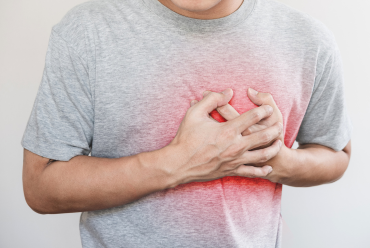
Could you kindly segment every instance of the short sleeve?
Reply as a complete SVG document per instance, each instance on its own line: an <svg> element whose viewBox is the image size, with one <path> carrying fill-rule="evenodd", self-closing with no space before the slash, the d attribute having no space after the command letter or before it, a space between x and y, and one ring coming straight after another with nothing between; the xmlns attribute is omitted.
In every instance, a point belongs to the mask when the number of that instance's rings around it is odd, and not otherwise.
<svg viewBox="0 0 370 248"><path fill-rule="evenodd" d="M89 155L92 141L94 116L92 96L89 81L87 63L77 53L73 46L69 45L53 28L49 41L43 75L29 120L22 138L21 145L26 149L45 158L63 161L68 161L72 158L78 155Z"/></svg>
<svg viewBox="0 0 370 248"><path fill-rule="evenodd" d="M346 108L344 96L344 91L342 65L341 55L336 44L334 44L331 51L327 53L326 59L319 58L317 65L315 83L309 104L299 130L296 140L299 144L317 144L329 147L336 151L342 150L350 140L353 127Z"/></svg>

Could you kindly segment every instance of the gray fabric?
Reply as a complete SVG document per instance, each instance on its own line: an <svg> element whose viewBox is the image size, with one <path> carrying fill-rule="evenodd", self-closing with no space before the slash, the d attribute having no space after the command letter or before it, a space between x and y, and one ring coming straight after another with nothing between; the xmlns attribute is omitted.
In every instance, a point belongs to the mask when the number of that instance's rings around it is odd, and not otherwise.
<svg viewBox="0 0 370 248"><path fill-rule="evenodd" d="M352 128L344 106L342 78L339 53L333 35L319 22L308 16L272 0L245 0L240 8L229 16L215 20L201 20L184 17L166 8L156 0L95 0L76 6L52 29L42 80L31 115L22 140L22 147L41 156L57 160L68 161L75 156L90 154L97 157L116 158L159 149L165 146L173 139L192 98L200 100L203 90L220 91L228 87L234 88L234 97L230 103L241 113L255 107L246 97L248 87L272 93L284 119L285 143L290 148L295 139L301 143L319 143L339 151L348 143ZM281 247L281 225L280 206L282 185L256 178L227 177L209 182L187 184L152 194L132 203L109 209L81 213L80 228L83 247Z"/></svg>
<svg viewBox="0 0 370 248"><path fill-rule="evenodd" d="M313 91L309 105L307 109L298 134L295 140L300 144L307 144L312 143L326 146L338 151L342 150L347 144L350 139L353 127L346 109L344 102L344 90L342 70L342 63L340 53L335 43L333 50L328 58L318 58L317 74L316 75Z"/></svg>

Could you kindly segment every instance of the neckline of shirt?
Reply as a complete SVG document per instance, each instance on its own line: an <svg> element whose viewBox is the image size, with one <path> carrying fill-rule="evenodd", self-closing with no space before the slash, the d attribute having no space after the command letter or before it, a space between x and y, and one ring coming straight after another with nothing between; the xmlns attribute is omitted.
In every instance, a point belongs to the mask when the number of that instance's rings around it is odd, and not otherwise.
<svg viewBox="0 0 370 248"><path fill-rule="evenodd" d="M255 6L256 0L244 0L239 8L235 11L229 15L221 18L205 20L187 17L173 11L161 3L157 0L140 0L151 12L155 14L161 18L165 21L180 28L184 29L188 31L199 32L214 32L226 30L231 28L237 25L245 20L249 17Z"/></svg>

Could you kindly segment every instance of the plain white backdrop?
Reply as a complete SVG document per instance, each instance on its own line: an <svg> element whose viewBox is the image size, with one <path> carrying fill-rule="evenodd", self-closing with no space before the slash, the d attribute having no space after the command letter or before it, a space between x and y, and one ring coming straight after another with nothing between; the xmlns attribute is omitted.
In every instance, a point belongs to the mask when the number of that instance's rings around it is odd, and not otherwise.
<svg viewBox="0 0 370 248"><path fill-rule="evenodd" d="M348 110L355 128L352 139L352 158L348 169L342 179L332 184L307 188L296 188L283 186L282 214L286 224L284 242L284 248L370 248L370 164L369 160L370 118L370 17L368 13L370 8L370 0L279 0L284 3L303 12L307 13L323 22L335 35L343 57L346 97ZM23 150L20 143L41 79L47 46L51 29L72 7L85 1L79 0L0 0L0 201L0 248L22 248L26 247L49 248L81 248L78 225L80 214L38 215L27 206L23 196L22 181Z"/></svg>

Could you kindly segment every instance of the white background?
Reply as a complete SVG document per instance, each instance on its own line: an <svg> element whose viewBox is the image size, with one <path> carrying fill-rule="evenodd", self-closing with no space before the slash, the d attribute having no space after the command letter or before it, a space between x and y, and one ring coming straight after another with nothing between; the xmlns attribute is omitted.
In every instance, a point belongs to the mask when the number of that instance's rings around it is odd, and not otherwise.
<svg viewBox="0 0 370 248"><path fill-rule="evenodd" d="M280 0L283 2L320 20L334 32L343 58L347 107L355 128L352 140L353 153L349 168L341 180L332 184L308 188L295 188L283 186L282 214L286 223L284 243L284 248L370 248L370 179L369 145L370 133L370 48L370 0ZM51 29L72 7L84 1L77 0L0 0L0 201L0 248L44 247L53 248L63 247L74 248L81 247L78 228L79 214L41 215L34 213L27 205L24 199L21 179L22 175L23 150L20 143L36 94L42 75L47 45Z"/></svg>

